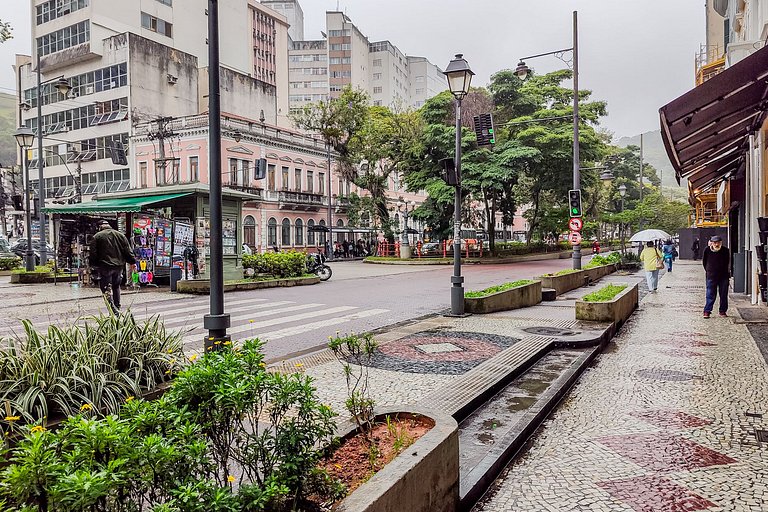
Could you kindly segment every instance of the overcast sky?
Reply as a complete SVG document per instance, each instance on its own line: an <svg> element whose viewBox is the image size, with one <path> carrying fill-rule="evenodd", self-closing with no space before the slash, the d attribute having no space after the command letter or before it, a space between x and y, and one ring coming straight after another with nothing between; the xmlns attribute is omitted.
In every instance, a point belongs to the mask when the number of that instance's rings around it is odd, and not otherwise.
<svg viewBox="0 0 768 512"><path fill-rule="evenodd" d="M444 69L455 53L463 53L477 75L472 85L487 85L492 73L505 68L514 68L520 57L571 47L572 10L579 10L581 88L594 90L594 98L608 101L609 116L602 123L619 138L658 128L658 108L693 87L693 58L704 38L704 0L339 0L338 5L371 41L389 39L406 54L424 56ZM0 46L0 91L12 92L14 81L11 68L15 53L28 53L30 48L29 0L0 0L3 7L0 17L14 24L14 39ZM319 38L324 26L324 11L337 9L337 0L303 0L302 5L305 15L305 38ZM540 73L562 68L563 64L552 56L528 61ZM185 0L175 0L178 6Z"/></svg>

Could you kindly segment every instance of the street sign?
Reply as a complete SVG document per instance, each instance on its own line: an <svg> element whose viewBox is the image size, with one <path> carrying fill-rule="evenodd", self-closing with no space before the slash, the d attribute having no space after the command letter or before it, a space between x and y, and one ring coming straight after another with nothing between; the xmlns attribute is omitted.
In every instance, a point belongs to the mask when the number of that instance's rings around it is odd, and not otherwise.
<svg viewBox="0 0 768 512"><path fill-rule="evenodd" d="M481 146L491 145L495 144L495 132L492 114L488 113L489 114L483 114L474 117L474 126L478 145Z"/></svg>
<svg viewBox="0 0 768 512"><path fill-rule="evenodd" d="M583 226L583 222L581 218L576 217L569 219L569 229L572 231L580 232L582 230Z"/></svg>
<svg viewBox="0 0 768 512"><path fill-rule="evenodd" d="M571 231L569 235L569 242L573 245L577 245L581 244L582 240L582 236L579 232L575 231Z"/></svg>

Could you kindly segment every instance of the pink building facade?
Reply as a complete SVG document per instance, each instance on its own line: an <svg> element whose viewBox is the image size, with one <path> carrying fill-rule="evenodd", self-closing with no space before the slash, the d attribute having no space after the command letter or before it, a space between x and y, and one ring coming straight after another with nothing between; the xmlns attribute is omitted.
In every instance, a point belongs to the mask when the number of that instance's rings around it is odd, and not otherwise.
<svg viewBox="0 0 768 512"><path fill-rule="evenodd" d="M328 156L324 142L316 137L227 115L222 115L222 158L221 165L223 186L249 193L255 198L243 204L242 241L255 252L263 252L274 248L312 252L325 245L327 233L317 231L316 226L327 226L329 177ZM156 122L140 125L131 144L132 188L141 189L188 183L209 183L208 115L195 115L167 121L160 126ZM352 193L362 194L357 187L341 178L332 167L330 173L331 215L334 241L376 238L376 234L362 227L350 228L345 198ZM391 179L391 216L403 224L396 206L402 201L410 201L412 207L420 205L426 195L407 193L397 179ZM256 160L267 159L267 172L265 179L255 180Z"/></svg>

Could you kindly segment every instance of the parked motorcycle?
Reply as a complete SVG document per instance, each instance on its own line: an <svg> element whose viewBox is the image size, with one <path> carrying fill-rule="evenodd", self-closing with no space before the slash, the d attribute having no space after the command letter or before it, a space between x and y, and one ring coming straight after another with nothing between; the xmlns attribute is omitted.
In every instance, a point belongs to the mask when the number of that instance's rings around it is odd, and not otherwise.
<svg viewBox="0 0 768 512"><path fill-rule="evenodd" d="M309 273L317 274L321 281L326 281L332 277L332 270L329 266L325 264L326 259L323 254L313 253L308 255L307 260L307 269Z"/></svg>

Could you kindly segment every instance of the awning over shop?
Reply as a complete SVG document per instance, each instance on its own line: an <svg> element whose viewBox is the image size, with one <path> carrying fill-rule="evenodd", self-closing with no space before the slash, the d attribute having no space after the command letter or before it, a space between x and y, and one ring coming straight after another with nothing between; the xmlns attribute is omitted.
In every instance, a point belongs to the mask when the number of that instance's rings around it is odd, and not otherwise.
<svg viewBox="0 0 768 512"><path fill-rule="evenodd" d="M734 175L744 163L750 135L762 125L768 109L768 47L761 49L666 105L660 109L662 138L668 155L676 171L677 179L688 178L692 190L703 189Z"/></svg>
<svg viewBox="0 0 768 512"><path fill-rule="evenodd" d="M63 205L44 208L43 211L50 214L90 214L133 212L140 212L144 207L190 195L192 193L176 193L174 194L169 194L135 197L113 198L68 205Z"/></svg>

